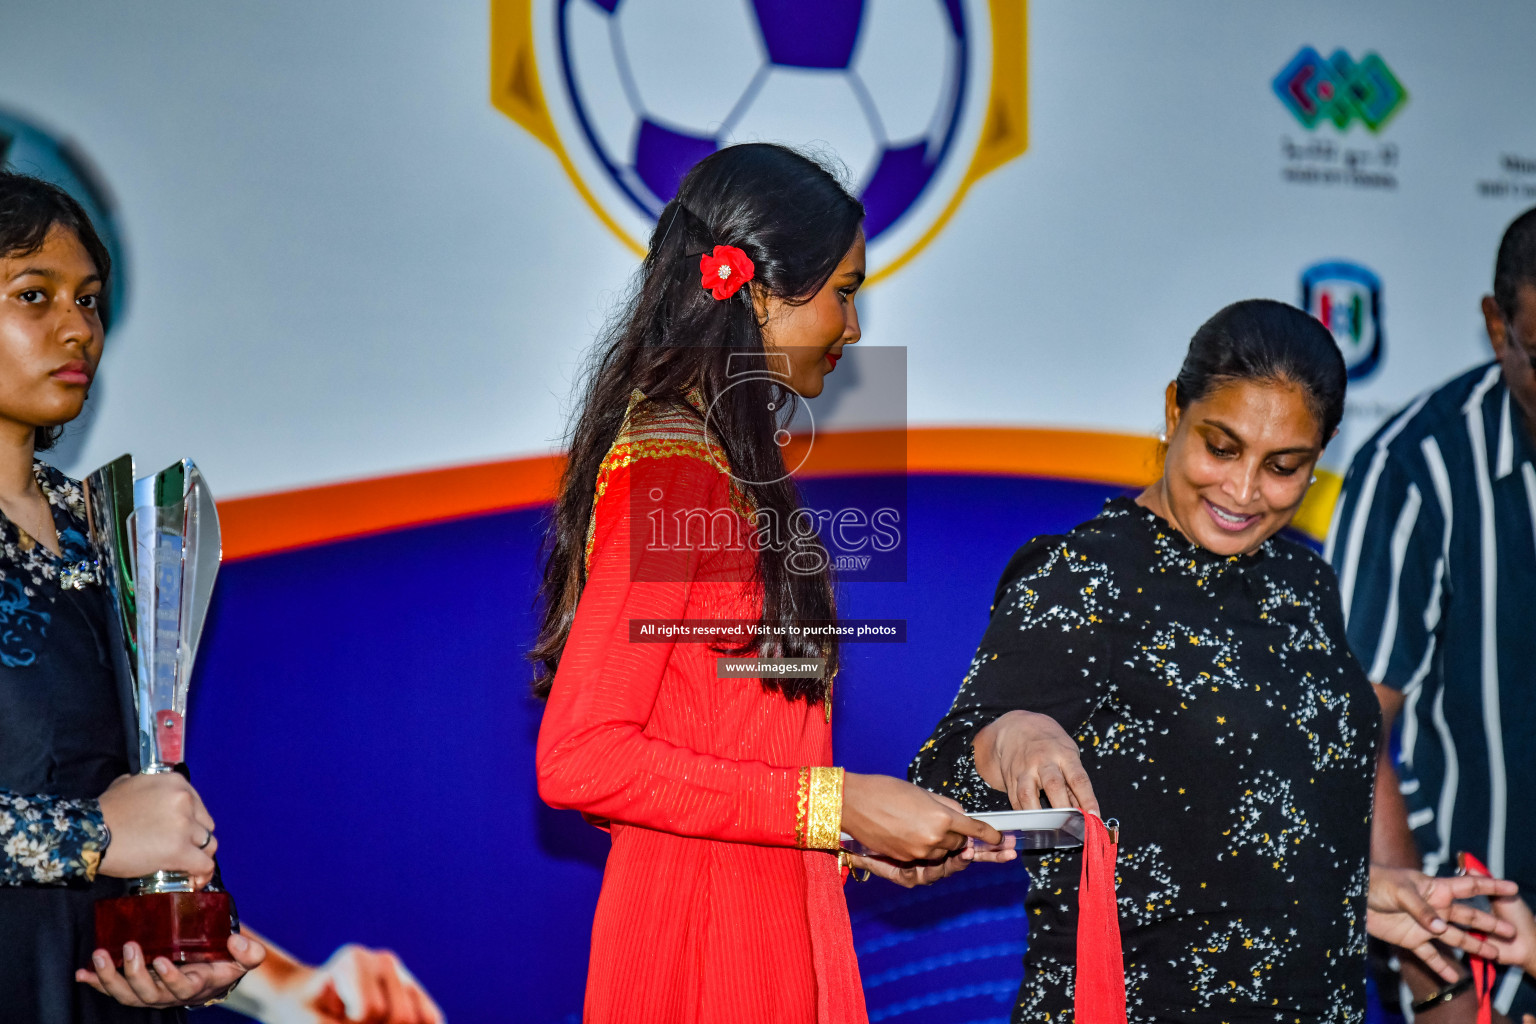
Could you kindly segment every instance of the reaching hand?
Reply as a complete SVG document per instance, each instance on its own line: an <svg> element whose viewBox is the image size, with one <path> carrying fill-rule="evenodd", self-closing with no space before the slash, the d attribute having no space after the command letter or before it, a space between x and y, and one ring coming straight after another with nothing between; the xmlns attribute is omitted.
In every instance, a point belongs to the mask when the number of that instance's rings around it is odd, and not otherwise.
<svg viewBox="0 0 1536 1024"><path fill-rule="evenodd" d="M1040 795L1043 790L1052 808L1076 807L1097 813L1099 806L1075 743L1056 721L1049 716L1016 709L1001 716L979 731L974 741L977 771L994 789L1005 790L1014 809L1040 809Z"/></svg>
<svg viewBox="0 0 1536 1024"><path fill-rule="evenodd" d="M213 874L217 839L213 836L214 824L196 791L182 775L171 773L126 775L118 777L98 799L111 838L100 865L100 873L119 878L136 878L164 870L190 874L197 889L205 888Z"/></svg>
<svg viewBox="0 0 1536 1024"><path fill-rule="evenodd" d="M1366 930L1375 937L1410 951L1432 970L1450 983L1460 977L1454 966L1436 949L1436 942L1490 959L1498 959L1499 951L1496 941L1516 938L1516 926L1489 913L1455 901L1479 896L1508 897L1518 894L1518 886L1511 881L1474 876L1435 878L1417 871L1371 865ZM1479 939L1467 933L1473 931L1487 933L1489 940Z"/></svg>
<svg viewBox="0 0 1536 1024"><path fill-rule="evenodd" d="M882 857L848 854L850 865L855 871L865 870L907 888L931 884L962 870L973 862L1005 863L1016 859L1018 855L1012 836L1002 836L1003 842L998 849L982 849L969 842L957 851L937 860L919 861L903 863ZM935 799L963 814L963 807L951 798L935 794Z"/></svg>
<svg viewBox="0 0 1536 1024"><path fill-rule="evenodd" d="M146 965L138 943L129 942L124 947L122 973L118 972L106 950L97 949L92 958L95 970L76 970L75 978L126 1006L140 1008L168 1008L200 1005L222 996L248 972L262 963L267 950L259 943L237 934L229 937L228 950L234 961L188 964L178 967L164 957L155 958L152 968Z"/></svg>
<svg viewBox="0 0 1536 1024"><path fill-rule="evenodd" d="M937 861L967 845L967 840L973 838L990 845L1002 845L1002 836L997 830L964 814L957 803L890 776L844 773L842 828L875 854L898 862Z"/></svg>
<svg viewBox="0 0 1536 1024"><path fill-rule="evenodd" d="M1508 939L1490 935L1489 942L1499 950L1497 958L1501 964L1520 966L1528 976L1536 972L1536 921L1529 906L1518 896L1498 896L1492 900L1492 912L1499 920L1508 924L1514 929L1514 937Z"/></svg>

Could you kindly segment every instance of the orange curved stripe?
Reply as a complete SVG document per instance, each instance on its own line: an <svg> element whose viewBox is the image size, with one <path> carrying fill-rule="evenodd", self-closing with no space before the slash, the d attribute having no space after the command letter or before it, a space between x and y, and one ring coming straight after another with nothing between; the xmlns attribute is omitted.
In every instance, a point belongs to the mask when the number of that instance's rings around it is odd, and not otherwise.
<svg viewBox="0 0 1536 1024"><path fill-rule="evenodd" d="M226 560L235 560L449 520L545 505L555 498L564 466L563 456L551 455L395 475L221 501L219 511ZM1157 477L1157 442L1144 435L1015 427L920 427L904 429L832 432L817 435L809 451L792 448L786 453L798 476L807 478L901 473L1021 476L1043 477L1142 487ZM1317 537L1324 531L1337 489L1330 478L1305 504L1296 524Z"/></svg>
<svg viewBox="0 0 1536 1024"><path fill-rule="evenodd" d="M218 507L225 560L234 560L453 519L547 504L557 492L565 458L554 455L396 475L220 501Z"/></svg>

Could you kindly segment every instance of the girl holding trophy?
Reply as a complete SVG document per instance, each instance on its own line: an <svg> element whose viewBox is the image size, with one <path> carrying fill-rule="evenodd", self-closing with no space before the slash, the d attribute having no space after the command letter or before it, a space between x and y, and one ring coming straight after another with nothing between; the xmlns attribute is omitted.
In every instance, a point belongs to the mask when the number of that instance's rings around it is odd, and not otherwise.
<svg viewBox="0 0 1536 1024"><path fill-rule="evenodd" d="M34 457L82 410L103 351L110 256L81 207L64 191L31 177L0 173L0 1017L39 1024L163 1024L184 1019L182 1008L219 999L270 953L248 932L230 937L227 960L177 966L164 958L148 964L134 942L124 947L121 973L105 950L93 949L93 905L124 892L124 880L160 871L185 872L200 890L215 876L216 826L196 791L181 774L130 774L130 744L137 746L133 709L125 707L109 656L107 597L94 582L81 485ZM273 950L269 967L230 1006L284 1022L361 1019L432 1024L441 1016L423 990L391 958L346 946L319 972ZM336 993L335 979L362 995L344 1002Z"/></svg>
<svg viewBox="0 0 1536 1024"><path fill-rule="evenodd" d="M593 930L585 1009L588 1023L714 1021L845 1024L866 1019L839 862L911 885L932 880L966 865L971 837L998 844L1001 835L941 799L895 778L857 775L832 766L829 697L838 652L832 640L806 639L787 627L833 619L835 608L824 556L812 534L794 551L758 541L749 522L791 522L802 508L780 451L788 407L819 394L845 347L861 337L853 299L864 277L863 207L823 167L783 147L755 144L725 148L695 165L659 218L634 297L597 355L577 417L545 567L536 692L547 698L536 760L541 795L552 806L577 809L613 835ZM825 670L775 678L769 666L723 678L721 653L820 662ZM701 621L743 627L733 638L650 642L643 630ZM700 543L658 541L649 528L677 516L708 524ZM840 831L887 858L838 857ZM935 863L904 869L891 861Z"/></svg>
<svg viewBox="0 0 1536 1024"><path fill-rule="evenodd" d="M108 650L107 606L100 587L78 585L79 566L90 561L80 485L34 457L81 411L102 353L109 255L80 207L63 191L31 179L6 174L0 181L0 552L0 839L5 886L0 888L0 1004L20 1019L54 1022L171 1020L170 1012L128 1007L74 982L73 967L91 962L94 902L123 893L123 880L162 870L187 871L200 888L214 875L215 824L191 785L178 774L129 775L128 734ZM145 992L174 983L183 999L166 990L166 1003L201 1002L221 994L264 957L262 945L237 936L229 943L232 960L167 972ZM142 988L150 969L129 949L123 972Z"/></svg>

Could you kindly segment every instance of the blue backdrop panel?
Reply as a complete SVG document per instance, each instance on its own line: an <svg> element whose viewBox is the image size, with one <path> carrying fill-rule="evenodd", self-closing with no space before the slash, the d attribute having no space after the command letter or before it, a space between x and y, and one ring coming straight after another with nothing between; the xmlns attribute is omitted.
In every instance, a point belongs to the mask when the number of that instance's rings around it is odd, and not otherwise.
<svg viewBox="0 0 1536 1024"><path fill-rule="evenodd" d="M231 564L223 572L194 699L190 756L199 786L218 820L224 872L246 920L306 959L321 959L346 940L397 951L458 1024L514 1020L546 1024L578 1019L589 932L608 840L573 813L550 811L536 797L533 763L540 707L526 696L541 512L527 511L454 522ZM835 709L837 759L851 770L899 773L948 705L983 629L996 579L1013 550L1036 533L1061 531L1093 515L1114 489L1082 483L993 477L914 477L908 486L909 560L907 583L848 584L841 598L845 616L908 619L908 643L848 645ZM1026 875L1014 865L979 867L932 889L908 892L878 881L848 888L873 1021L964 1021L1005 1020L1019 976L1025 930L1020 905ZM819 508L858 503L866 482L810 482L806 497Z"/></svg>

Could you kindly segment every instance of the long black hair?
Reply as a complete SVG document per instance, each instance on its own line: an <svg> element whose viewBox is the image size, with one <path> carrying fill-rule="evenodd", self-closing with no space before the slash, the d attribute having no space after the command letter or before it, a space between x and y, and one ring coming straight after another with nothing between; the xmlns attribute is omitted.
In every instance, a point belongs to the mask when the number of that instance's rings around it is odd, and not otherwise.
<svg viewBox="0 0 1536 1024"><path fill-rule="evenodd" d="M83 207L64 190L46 181L30 176L0 171L0 259L30 256L42 248L51 229L57 226L73 231L92 260L103 287L102 300L105 304L111 269L111 257ZM50 449L62 434L64 425L36 427L34 447L39 451ZM109 320L110 309L102 308L103 324Z"/></svg>
<svg viewBox="0 0 1536 1024"><path fill-rule="evenodd" d="M733 479L759 513L788 524L802 508L798 491L788 474L774 436L797 397L767 374L729 381L744 359L761 361L765 342L749 287L718 301L700 286L699 256L719 244L741 248L755 265L754 286L789 302L806 302L822 288L859 236L865 209L827 168L790 149L772 144L744 144L723 149L694 165L660 215L632 297L596 350L584 379L579 408L569 439L567 464L548 533L541 589L541 628L530 657L535 664L534 694L547 697L585 583L584 546L600 465L622 426L631 391L684 407L684 391L697 385L710 412L709 428L726 453ZM763 679L764 688L813 702L823 699L837 659L836 639L789 637L789 626L833 619L836 606L824 557L819 572L802 572L792 553L764 544L756 552L756 572L765 592L761 621L771 639L751 645L760 655L826 659L828 672L820 679Z"/></svg>
<svg viewBox="0 0 1536 1024"><path fill-rule="evenodd" d="M1321 442L1325 447L1343 418L1347 377L1346 363L1331 333L1317 319L1294 306L1265 298L1239 301L1220 310L1196 331L1175 381L1177 406L1182 411L1222 386L1241 381L1289 383L1300 387L1312 414L1322 428Z"/></svg>

